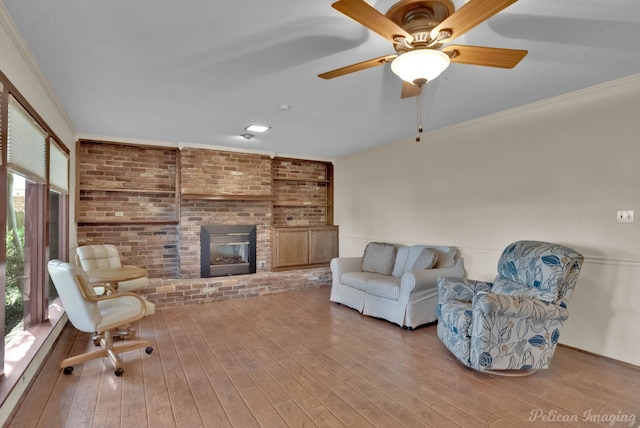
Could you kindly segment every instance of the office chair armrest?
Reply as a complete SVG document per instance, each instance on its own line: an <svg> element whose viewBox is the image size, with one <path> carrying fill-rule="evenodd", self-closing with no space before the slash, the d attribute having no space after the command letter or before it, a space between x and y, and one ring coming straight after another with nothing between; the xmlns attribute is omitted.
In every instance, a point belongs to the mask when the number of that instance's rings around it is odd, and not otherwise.
<svg viewBox="0 0 640 428"><path fill-rule="evenodd" d="M85 300L97 302L111 299L124 297L129 296L133 297L139 300L142 306L143 310L143 316L146 315L147 307L144 299L139 295L135 293L129 292L117 292L112 288L106 285L105 288L110 290L110 294L105 294L98 296L93 289L92 285L88 284L83 275L76 275L76 279L80 285L80 290L82 295Z"/></svg>

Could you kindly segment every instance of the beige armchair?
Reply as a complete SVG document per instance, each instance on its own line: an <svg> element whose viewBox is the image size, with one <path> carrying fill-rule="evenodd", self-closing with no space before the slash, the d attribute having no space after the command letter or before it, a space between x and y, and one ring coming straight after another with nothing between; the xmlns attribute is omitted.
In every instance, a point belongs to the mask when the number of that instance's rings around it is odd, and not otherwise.
<svg viewBox="0 0 640 428"><path fill-rule="evenodd" d="M100 335L100 350L89 352L64 359L59 365L67 376L73 372L73 365L100 358L108 358L114 366L116 376L121 376L124 372L122 363L116 354L143 348L148 355L153 351L148 340L128 341L116 347L113 343L113 331L121 326L139 320L147 314L147 302L135 293L121 292L101 296L97 296L92 286L90 286L85 272L79 267L56 260L51 260L48 265L48 271L72 325L81 331Z"/></svg>
<svg viewBox="0 0 640 428"><path fill-rule="evenodd" d="M118 249L115 245L109 244L91 245L81 246L76 249L76 264L82 267L83 270L87 272L104 269L114 268L123 266ZM131 292L146 287L150 282L148 277L146 276L140 278L118 282L118 290L124 292Z"/></svg>

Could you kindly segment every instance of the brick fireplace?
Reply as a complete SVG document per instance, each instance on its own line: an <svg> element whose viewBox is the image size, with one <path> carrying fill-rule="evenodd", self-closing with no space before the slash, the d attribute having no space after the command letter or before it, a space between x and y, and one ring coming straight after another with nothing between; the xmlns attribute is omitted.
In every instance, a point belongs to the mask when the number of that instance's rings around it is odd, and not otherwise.
<svg viewBox="0 0 640 428"><path fill-rule="evenodd" d="M194 201L190 200L182 203L181 212L179 253L180 257L180 278L201 278L201 227L208 224L227 225L237 225L256 226L256 265L264 261L265 268L256 268L256 271L265 271L270 269L271 263L271 207L269 203L263 202L239 201Z"/></svg>
<svg viewBox="0 0 640 428"><path fill-rule="evenodd" d="M78 245L98 243L112 243L118 246L125 262L147 268L152 282L142 293L160 307L266 294L309 286L319 286L331 284L329 268L319 268L285 272L271 272L274 217L272 167L272 157L257 154L186 148L180 150L161 147L87 141L79 141L78 146L78 168L80 200L78 206ZM214 225L255 226L255 274L201 278L201 226ZM105 212L103 208L108 201L114 212ZM162 220L156 221L156 210L162 210ZM167 208L174 205L173 217Z"/></svg>

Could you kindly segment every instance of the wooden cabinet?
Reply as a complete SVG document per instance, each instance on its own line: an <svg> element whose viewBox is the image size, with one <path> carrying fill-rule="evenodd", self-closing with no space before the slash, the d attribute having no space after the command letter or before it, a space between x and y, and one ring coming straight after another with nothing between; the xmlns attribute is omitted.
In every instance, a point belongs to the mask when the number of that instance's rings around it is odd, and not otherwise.
<svg viewBox="0 0 640 428"><path fill-rule="evenodd" d="M275 157L272 162L273 192L274 199L273 206L273 255L272 268L277 269L298 268L328 265L331 259L338 256L338 227L333 225L333 164L328 162Z"/></svg>
<svg viewBox="0 0 640 428"><path fill-rule="evenodd" d="M281 267L305 265L309 263L309 228L281 228L274 231L274 258L273 267Z"/></svg>
<svg viewBox="0 0 640 428"><path fill-rule="evenodd" d="M326 226L324 227L317 227L309 228L309 264L327 264L334 258L338 256L338 226Z"/></svg>
<svg viewBox="0 0 640 428"><path fill-rule="evenodd" d="M338 226L310 226L308 227L294 227L274 228L274 237L273 241L274 249L273 269L309 267L314 266L327 265L333 258L338 256Z"/></svg>

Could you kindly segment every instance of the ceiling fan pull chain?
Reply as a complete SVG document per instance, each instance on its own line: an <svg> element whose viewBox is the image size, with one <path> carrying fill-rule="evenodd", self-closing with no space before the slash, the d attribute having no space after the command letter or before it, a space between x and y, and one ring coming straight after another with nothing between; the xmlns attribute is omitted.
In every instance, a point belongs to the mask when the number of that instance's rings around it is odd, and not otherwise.
<svg viewBox="0 0 640 428"><path fill-rule="evenodd" d="M418 132L416 135L416 142L420 142L421 138L420 139L420 135L423 131L422 123L421 110L422 101L420 100L422 99L421 95L416 96L417 110L417 128Z"/></svg>

